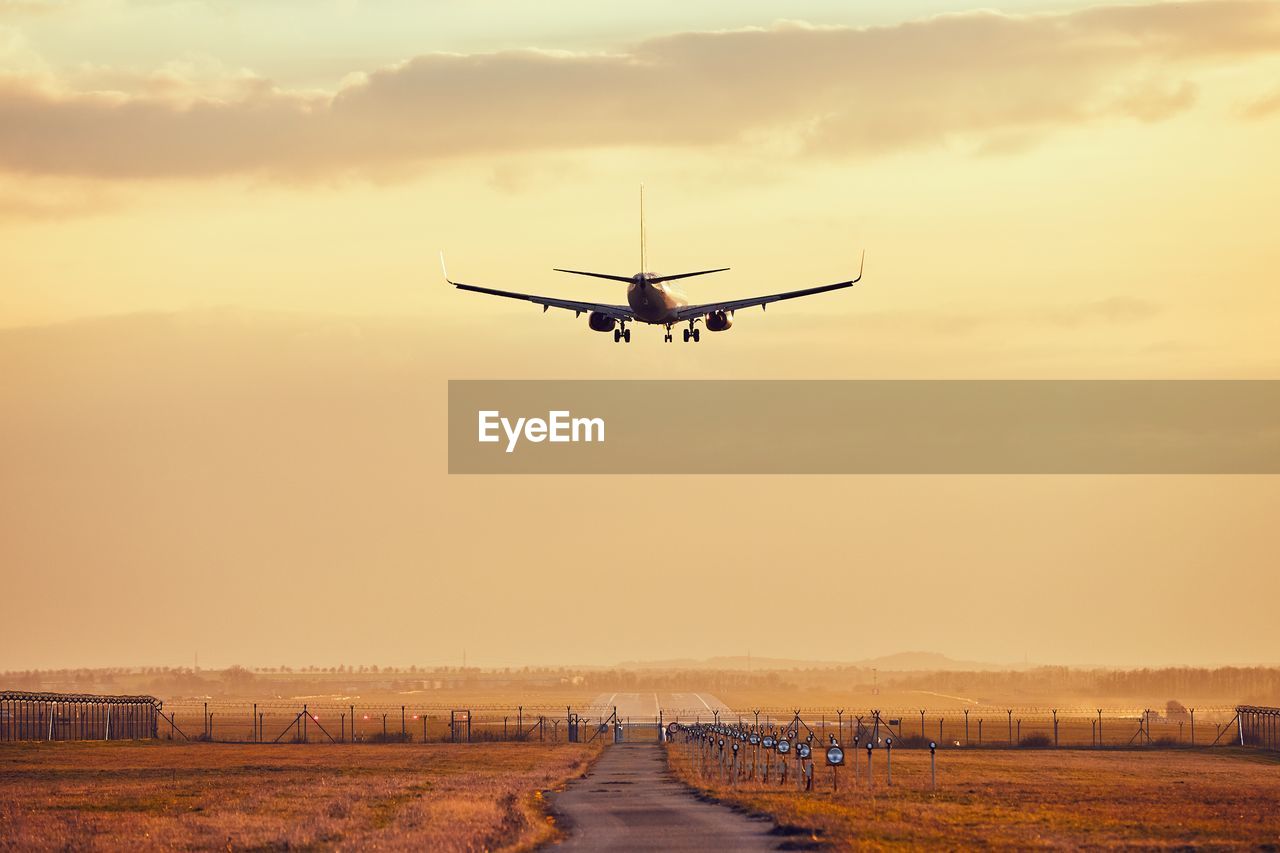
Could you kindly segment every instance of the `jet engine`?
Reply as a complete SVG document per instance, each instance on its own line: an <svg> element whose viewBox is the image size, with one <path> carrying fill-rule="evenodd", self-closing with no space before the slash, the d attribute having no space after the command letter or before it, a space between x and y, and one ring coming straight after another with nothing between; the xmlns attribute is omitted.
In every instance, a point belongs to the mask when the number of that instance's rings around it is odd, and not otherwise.
<svg viewBox="0 0 1280 853"><path fill-rule="evenodd" d="M731 327L733 322L732 318L727 312L721 311L717 311L707 314L705 320L706 328L711 332L718 332L727 330Z"/></svg>
<svg viewBox="0 0 1280 853"><path fill-rule="evenodd" d="M608 332L614 330L615 324L614 318L608 315L597 312L590 312L588 323L591 329L598 332Z"/></svg>

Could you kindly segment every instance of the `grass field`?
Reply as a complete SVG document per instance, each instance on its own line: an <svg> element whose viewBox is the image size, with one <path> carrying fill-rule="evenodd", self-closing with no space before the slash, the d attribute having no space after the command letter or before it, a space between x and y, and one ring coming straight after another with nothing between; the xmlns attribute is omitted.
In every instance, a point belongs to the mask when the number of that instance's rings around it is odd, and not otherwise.
<svg viewBox="0 0 1280 853"><path fill-rule="evenodd" d="M790 785L742 783L734 787L696 776L688 747L678 743L669 747L672 768L680 778L718 799L769 815L826 846L871 848L896 846L927 847L1181 847L1190 846L1275 848L1280 845L1280 756L1235 750L1092 751L1088 750L954 750L938 752L938 791L930 791L928 750L894 750L892 789L886 785L883 749L875 751L875 789L868 790L865 753L860 755L857 781L852 766L840 768L840 791L833 794L831 770L820 761L815 770L815 791L803 794Z"/></svg>
<svg viewBox="0 0 1280 853"><path fill-rule="evenodd" d="M292 745L79 743L11 745L0 748L0 849L283 849L332 847L456 851L526 849L553 836L556 830L541 808L541 791L555 788L584 771L595 750L581 745L499 744L449 745Z"/></svg>

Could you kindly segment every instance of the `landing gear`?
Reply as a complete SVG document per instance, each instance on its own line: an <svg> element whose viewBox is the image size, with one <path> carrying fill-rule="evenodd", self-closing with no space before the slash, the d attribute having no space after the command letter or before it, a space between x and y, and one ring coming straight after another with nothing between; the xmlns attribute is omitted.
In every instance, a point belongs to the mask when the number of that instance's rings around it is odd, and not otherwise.
<svg viewBox="0 0 1280 853"><path fill-rule="evenodd" d="M700 330L691 322L689 328L683 331L683 338L686 343L692 340L695 342L700 342Z"/></svg>
<svg viewBox="0 0 1280 853"><path fill-rule="evenodd" d="M683 332L683 339L685 343L689 342L691 335L691 330L685 329Z"/></svg>
<svg viewBox="0 0 1280 853"><path fill-rule="evenodd" d="M630 344L631 338L631 330L624 328L614 329L614 342L624 341Z"/></svg>
<svg viewBox="0 0 1280 853"><path fill-rule="evenodd" d="M670 328L668 326L664 337L664 341L669 343L673 341L673 336Z"/></svg>

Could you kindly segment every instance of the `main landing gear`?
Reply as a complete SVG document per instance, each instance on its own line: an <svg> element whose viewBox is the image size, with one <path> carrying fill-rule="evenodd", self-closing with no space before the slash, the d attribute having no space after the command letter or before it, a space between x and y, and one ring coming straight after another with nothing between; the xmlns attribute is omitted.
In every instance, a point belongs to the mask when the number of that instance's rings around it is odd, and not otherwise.
<svg viewBox="0 0 1280 853"><path fill-rule="evenodd" d="M691 323L690 328L683 330L683 338L685 342L689 342L691 339L695 342L700 342L700 330Z"/></svg>
<svg viewBox="0 0 1280 853"><path fill-rule="evenodd" d="M615 343L623 340L629 344L631 341L631 331L623 326L622 328L614 330L614 339Z"/></svg>

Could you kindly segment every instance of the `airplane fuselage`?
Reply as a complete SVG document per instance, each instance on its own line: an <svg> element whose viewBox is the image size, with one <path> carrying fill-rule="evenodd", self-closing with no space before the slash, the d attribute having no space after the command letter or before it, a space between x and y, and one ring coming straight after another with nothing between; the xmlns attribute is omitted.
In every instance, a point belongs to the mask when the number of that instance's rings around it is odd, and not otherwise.
<svg viewBox="0 0 1280 853"><path fill-rule="evenodd" d="M650 283L649 279L657 277L655 273L637 273L632 279L627 289L628 304L635 313L636 319L646 323L668 325L678 322L676 315L677 310L688 305L688 300L683 291L667 282Z"/></svg>

